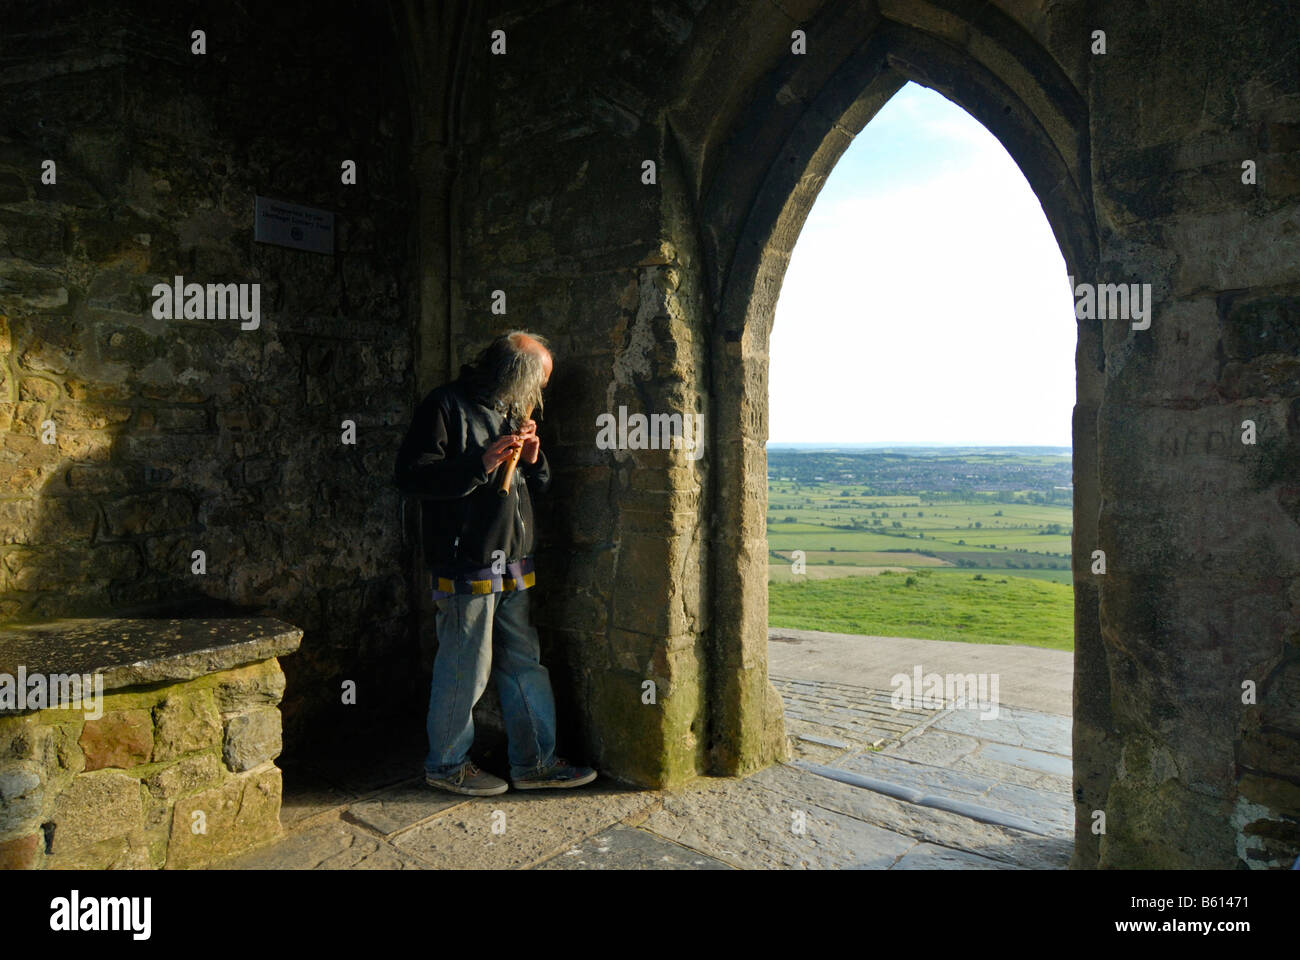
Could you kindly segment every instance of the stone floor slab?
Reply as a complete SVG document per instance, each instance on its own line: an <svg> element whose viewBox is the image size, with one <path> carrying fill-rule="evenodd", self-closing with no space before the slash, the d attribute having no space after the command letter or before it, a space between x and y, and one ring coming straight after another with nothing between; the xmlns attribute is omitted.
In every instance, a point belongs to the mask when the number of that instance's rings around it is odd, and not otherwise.
<svg viewBox="0 0 1300 960"><path fill-rule="evenodd" d="M1070 757L1023 747L1018 747L1000 743L988 743L980 751L981 756L1011 765L1057 776L1070 776L1072 772L1072 762Z"/></svg>
<svg viewBox="0 0 1300 960"><path fill-rule="evenodd" d="M492 797L471 798L469 802L403 832L391 840L394 848L435 868L476 869L512 869L532 866L635 814L641 813L654 804L654 793L599 785L577 790L511 792Z"/></svg>
<svg viewBox="0 0 1300 960"><path fill-rule="evenodd" d="M916 843L912 838L813 804L795 802L749 779L741 780L710 779L697 782L679 792L664 796L662 808L650 814L643 828L743 869L886 869Z"/></svg>
<svg viewBox="0 0 1300 960"><path fill-rule="evenodd" d="M734 869L727 864L639 828L617 825L587 840L581 842L536 867L541 870L721 870Z"/></svg>
<svg viewBox="0 0 1300 960"><path fill-rule="evenodd" d="M985 857L1034 869L1065 869L1073 851L1070 837L1038 835L998 825L979 822L946 810L925 807L814 775L787 764L779 764L756 773L747 781L772 791L793 806L819 806L900 833L915 840L977 853Z"/></svg>
<svg viewBox="0 0 1300 960"><path fill-rule="evenodd" d="M355 826L337 821L333 821L311 826L289 836L283 841L220 864L220 869L287 870L347 869L352 870L379 869L418 869L424 867L416 859L402 854L385 841L367 834Z"/></svg>
<svg viewBox="0 0 1300 960"><path fill-rule="evenodd" d="M822 737L810 734L800 734L799 739L827 746L835 749L844 750L850 748L850 744L844 741Z"/></svg>
<svg viewBox="0 0 1300 960"><path fill-rule="evenodd" d="M1038 771L1003 763L976 754L957 760L951 764L952 769L985 777L992 780L1004 783L1011 783L1068 795L1072 787L1071 777L1063 778L1042 773Z"/></svg>
<svg viewBox="0 0 1300 960"><path fill-rule="evenodd" d="M1073 828L1073 812L1063 820L1060 811L1073 809L1069 795L1049 793L1021 785L1004 783L967 771L936 767L876 754L855 754L836 761L834 767L915 790L948 803L971 804L1032 822L1034 831L1050 834L1071 833Z"/></svg>
<svg viewBox="0 0 1300 960"><path fill-rule="evenodd" d="M959 733L981 739L1068 756L1072 753L1072 719L1067 716L1060 716L1012 707L1001 706L997 718L985 718L978 709L955 710L933 723L936 729Z"/></svg>
<svg viewBox="0 0 1300 960"><path fill-rule="evenodd" d="M437 791L420 781L390 788L371 798L351 804L343 815L346 820L362 825L384 835L392 835L451 808L468 802L471 798Z"/></svg>
<svg viewBox="0 0 1300 960"><path fill-rule="evenodd" d="M1067 793L1053 793L1012 783L999 783L990 789L983 799L985 803L999 809L1014 810L1042 825L1054 826L1055 831L1063 835L1073 835L1075 812L1071 796Z"/></svg>
<svg viewBox="0 0 1300 960"><path fill-rule="evenodd" d="M819 741L836 739L822 736L817 732L825 729L806 724L800 721L792 721L787 717L786 730L793 758L809 760L814 762L829 763L849 752L855 752L864 748L863 743L843 746L832 746ZM804 734L816 736L817 740L805 739Z"/></svg>
<svg viewBox="0 0 1300 960"><path fill-rule="evenodd" d="M999 674L1001 702L1053 713L1069 714L1072 702L1073 678L1073 653L1014 645L998 645L853 635L772 627L769 631L769 673L809 681L848 682L889 691L897 673L911 674L916 665L923 665L923 672L945 674Z"/></svg>
<svg viewBox="0 0 1300 960"><path fill-rule="evenodd" d="M985 795L997 781L969 772L907 760L880 753L856 753L841 758L833 766L869 777L881 779L923 793L935 793L976 800Z"/></svg>
<svg viewBox="0 0 1300 960"><path fill-rule="evenodd" d="M1047 834L1051 830L1018 813L1004 812L968 797L925 791L835 767L797 762L795 766L800 766L817 775L853 786L876 792L920 806L949 811L980 822L1013 828L1036 834Z"/></svg>
<svg viewBox="0 0 1300 960"><path fill-rule="evenodd" d="M822 680L807 682L785 676L771 676L771 681L783 698L788 733L793 736L806 735L818 741L847 741L851 748L883 748L899 742L934 719L938 711L894 709L889 692L857 685ZM809 750L810 755L826 758L826 751ZM803 751L809 749L797 744L796 749Z"/></svg>
<svg viewBox="0 0 1300 960"><path fill-rule="evenodd" d="M940 766L952 766L962 759L976 753L980 747L980 742L973 737L931 729L920 736L914 738L905 743L888 748L885 752L889 755L908 760Z"/></svg>
<svg viewBox="0 0 1300 960"><path fill-rule="evenodd" d="M978 855L967 851L957 850L931 844L922 843L913 848L891 869L899 870L1019 870L1024 868Z"/></svg>

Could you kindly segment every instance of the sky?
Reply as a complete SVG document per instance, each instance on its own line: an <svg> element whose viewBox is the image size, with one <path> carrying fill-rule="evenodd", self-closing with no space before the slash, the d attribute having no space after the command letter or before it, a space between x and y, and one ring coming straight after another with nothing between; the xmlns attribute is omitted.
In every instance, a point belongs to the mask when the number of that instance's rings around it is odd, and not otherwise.
<svg viewBox="0 0 1300 960"><path fill-rule="evenodd" d="M931 443L941 445L1071 445L1071 415L1075 393L1074 354L1077 336L1066 266L1041 206L1017 165L995 137L960 107L930 89L909 82L858 135L827 178L795 245L777 306L769 350L769 443Z"/></svg>

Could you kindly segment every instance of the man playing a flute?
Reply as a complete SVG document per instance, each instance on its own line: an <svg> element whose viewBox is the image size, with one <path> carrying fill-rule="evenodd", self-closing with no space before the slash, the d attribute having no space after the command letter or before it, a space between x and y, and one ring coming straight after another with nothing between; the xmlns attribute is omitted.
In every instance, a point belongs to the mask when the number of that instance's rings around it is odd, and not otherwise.
<svg viewBox="0 0 1300 960"><path fill-rule="evenodd" d="M506 727L511 782L516 789L577 787L595 780L596 772L555 757L556 713L548 671L541 663L538 635L530 620L528 588L533 585L534 524L530 491L546 492L551 478L531 414L542 410L542 391L549 381L553 363L544 338L517 329L493 339L473 363L463 366L459 378L430 392L418 407L397 456L395 482L402 492L423 498L422 535L425 562L431 573L438 639L427 718L429 753L425 760L426 781L435 788L476 797L506 792L508 783L480 769L468 758L474 738L472 711L492 676L496 684Z"/></svg>

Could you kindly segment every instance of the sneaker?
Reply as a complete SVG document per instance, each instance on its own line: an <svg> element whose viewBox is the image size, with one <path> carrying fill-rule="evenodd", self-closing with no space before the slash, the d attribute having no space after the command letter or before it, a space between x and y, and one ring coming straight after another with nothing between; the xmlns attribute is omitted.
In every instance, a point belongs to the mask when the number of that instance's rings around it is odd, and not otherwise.
<svg viewBox="0 0 1300 960"><path fill-rule="evenodd" d="M582 786L596 779L597 773L593 768L570 765L563 758L556 757L554 763L546 769L522 779L512 779L512 785L518 790L549 788L568 788Z"/></svg>
<svg viewBox="0 0 1300 960"><path fill-rule="evenodd" d="M466 762L456 773L446 777L437 778L426 772L425 778L428 785L438 789L458 794L473 796L487 796L500 794L508 791L508 784L502 779L481 770L473 762Z"/></svg>

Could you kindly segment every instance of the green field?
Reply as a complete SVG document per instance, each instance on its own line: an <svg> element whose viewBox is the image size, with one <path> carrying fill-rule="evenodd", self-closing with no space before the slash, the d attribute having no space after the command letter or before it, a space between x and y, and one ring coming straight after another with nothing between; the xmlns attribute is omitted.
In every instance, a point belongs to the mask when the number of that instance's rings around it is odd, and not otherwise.
<svg viewBox="0 0 1300 960"><path fill-rule="evenodd" d="M767 535L769 551L769 625L987 643L1016 643L1072 650L1073 611L1071 557L1072 508L1068 502L1009 502L1035 498L1032 491L1000 492L998 503L987 495L882 495L868 491L867 484L770 480L768 486ZM1009 458L1002 466L1010 469L1042 458Z"/></svg>
<svg viewBox="0 0 1300 960"><path fill-rule="evenodd" d="M885 572L876 575L769 585L769 626L859 634L998 644L1021 644L1061 650L1073 650L1073 592L1071 586L1019 577L1001 577L950 568L946 570L922 570L909 574Z"/></svg>

